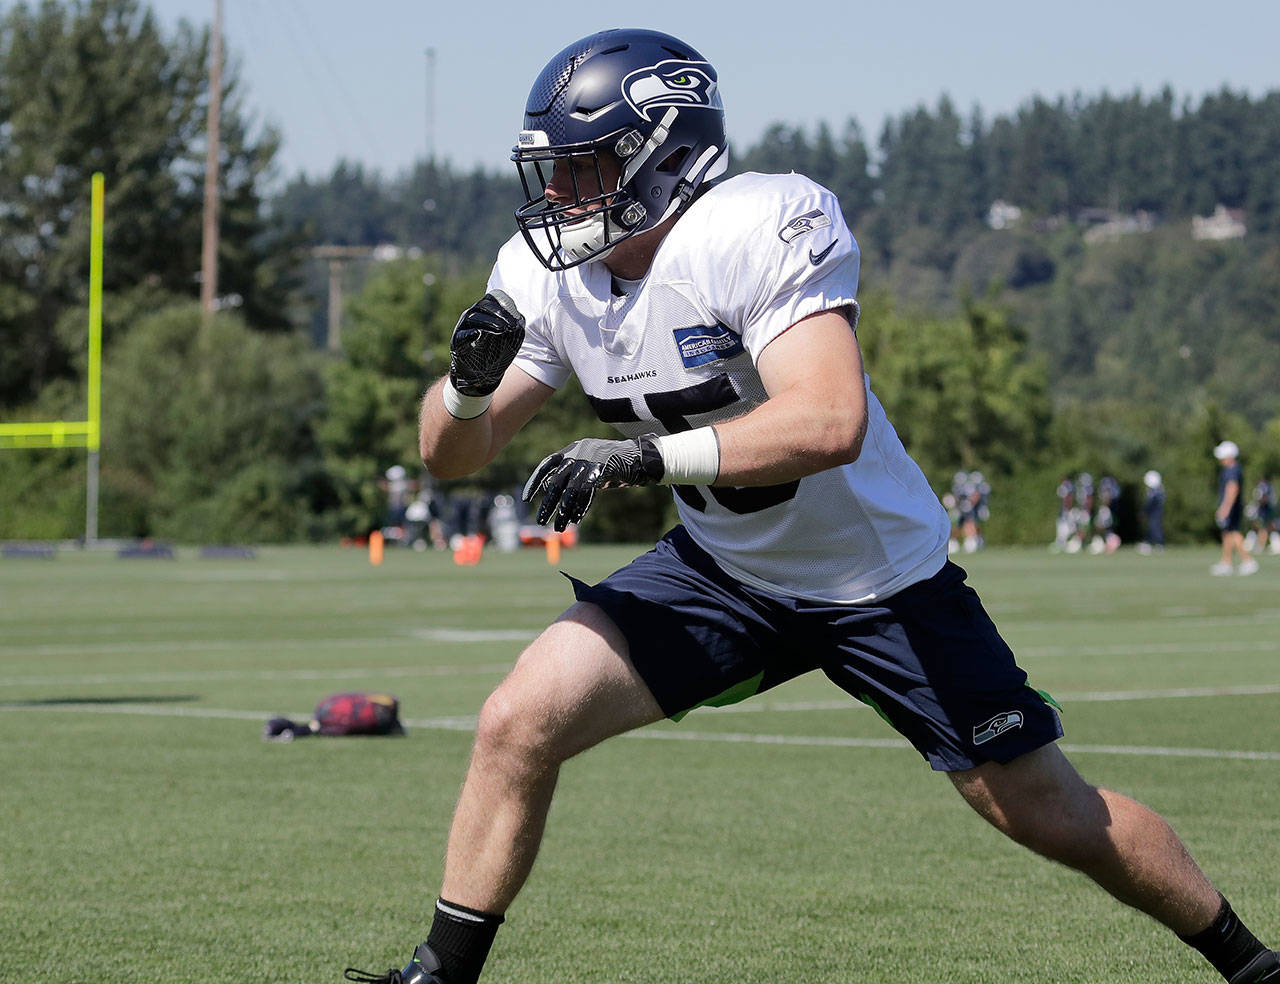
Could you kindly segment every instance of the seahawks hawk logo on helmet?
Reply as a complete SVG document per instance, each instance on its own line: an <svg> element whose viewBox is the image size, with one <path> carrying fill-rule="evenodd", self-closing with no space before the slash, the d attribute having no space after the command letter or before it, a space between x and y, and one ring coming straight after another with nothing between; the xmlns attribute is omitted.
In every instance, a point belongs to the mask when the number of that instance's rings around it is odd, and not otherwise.
<svg viewBox="0 0 1280 984"><path fill-rule="evenodd" d="M710 63L679 60L669 60L629 73L622 81L622 92L628 103L647 121L652 121L650 110L662 107L683 107L690 106L719 107L719 98L716 81L708 71Z"/></svg>

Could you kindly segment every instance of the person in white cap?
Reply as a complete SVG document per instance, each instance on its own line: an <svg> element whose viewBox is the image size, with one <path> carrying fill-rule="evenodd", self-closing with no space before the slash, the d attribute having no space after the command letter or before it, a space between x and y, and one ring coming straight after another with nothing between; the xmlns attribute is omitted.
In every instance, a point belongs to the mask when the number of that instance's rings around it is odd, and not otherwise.
<svg viewBox="0 0 1280 984"><path fill-rule="evenodd" d="M1243 471L1239 461L1239 450L1237 445L1228 439L1215 446L1213 454L1220 464L1218 505L1215 515L1215 522L1222 535L1222 558L1210 568L1214 576L1225 576L1237 572L1241 575L1250 575L1257 572L1258 564L1245 547L1241 526L1243 514ZM1239 555L1239 568L1233 567L1233 555Z"/></svg>
<svg viewBox="0 0 1280 984"><path fill-rule="evenodd" d="M387 508L385 525L390 528L402 527L406 518L406 511L413 485L403 465L396 464L386 469L384 480L378 484L387 492Z"/></svg>
<svg viewBox="0 0 1280 984"><path fill-rule="evenodd" d="M1144 475L1143 482L1146 489L1146 493L1142 509L1146 525L1146 538L1138 547L1140 553L1149 554L1153 551L1162 551L1164 547L1163 520L1163 512L1165 500L1165 492L1160 473L1155 470L1149 470Z"/></svg>

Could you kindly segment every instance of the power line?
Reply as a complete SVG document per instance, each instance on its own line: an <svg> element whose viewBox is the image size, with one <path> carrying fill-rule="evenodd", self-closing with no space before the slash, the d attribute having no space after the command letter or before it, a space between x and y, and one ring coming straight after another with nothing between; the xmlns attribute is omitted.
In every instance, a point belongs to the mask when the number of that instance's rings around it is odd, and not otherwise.
<svg viewBox="0 0 1280 984"><path fill-rule="evenodd" d="M436 151L436 139L435 90L436 48L428 47L425 52L426 56L426 139L427 159L428 163L434 162Z"/></svg>
<svg viewBox="0 0 1280 984"><path fill-rule="evenodd" d="M287 0L297 15L296 20L301 23L303 31L307 34L312 47L322 63L332 90L337 93L350 118L363 139L381 160L389 159L376 136L368 127L366 115L360 111L360 107L348 88L341 81L341 75L337 67L324 49L313 29L310 18L297 0Z"/></svg>
<svg viewBox="0 0 1280 984"><path fill-rule="evenodd" d="M313 63L309 52L305 50L291 20L284 16L275 3L265 5L279 20L296 61L309 84L309 90L313 95L308 104L318 106L322 116L327 124L335 146L340 148L343 142L345 130L334 114L329 99L314 99L314 94L323 91L325 85L322 74Z"/></svg>

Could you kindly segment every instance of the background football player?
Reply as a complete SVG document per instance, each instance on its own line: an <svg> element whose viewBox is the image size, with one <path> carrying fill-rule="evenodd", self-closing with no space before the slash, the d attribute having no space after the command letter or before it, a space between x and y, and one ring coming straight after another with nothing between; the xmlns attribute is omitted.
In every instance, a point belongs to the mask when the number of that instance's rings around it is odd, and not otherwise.
<svg viewBox="0 0 1280 984"><path fill-rule="evenodd" d="M1211 567L1211 573L1216 576L1226 576L1236 573L1247 576L1257 572L1260 567L1245 545L1244 536L1241 530L1244 512L1244 478L1237 445L1228 439L1216 445L1213 452L1220 465L1218 487L1218 504L1214 515L1215 523L1221 534L1222 550L1220 560ZM1233 567L1233 558L1238 558L1238 567Z"/></svg>

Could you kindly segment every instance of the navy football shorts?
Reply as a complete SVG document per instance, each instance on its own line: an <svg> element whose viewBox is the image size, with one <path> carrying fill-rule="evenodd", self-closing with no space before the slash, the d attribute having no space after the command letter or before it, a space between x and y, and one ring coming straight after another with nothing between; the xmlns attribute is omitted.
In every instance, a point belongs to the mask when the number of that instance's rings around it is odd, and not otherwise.
<svg viewBox="0 0 1280 984"><path fill-rule="evenodd" d="M958 565L949 562L933 577L871 604L841 605L774 594L745 585L728 575L678 526L649 551L593 587L572 579L577 599L602 607L628 640L631 661L667 716L678 720L692 708L734 703L818 668L845 691L873 707L938 771L962 771L987 761L1005 763L1063 736L1058 714L1042 694L1032 688Z"/></svg>

